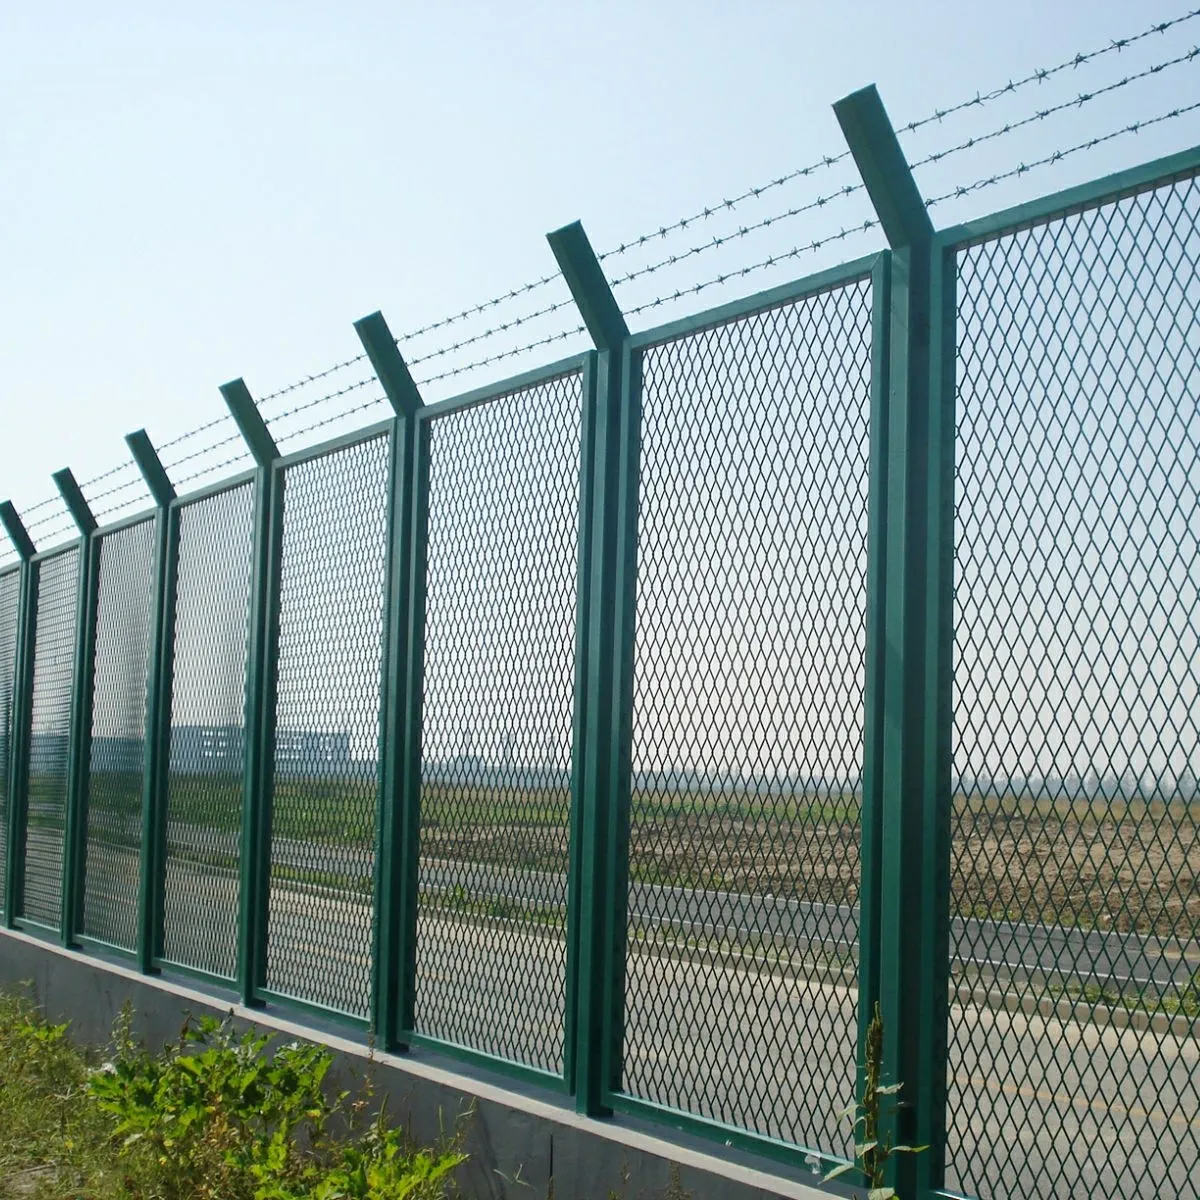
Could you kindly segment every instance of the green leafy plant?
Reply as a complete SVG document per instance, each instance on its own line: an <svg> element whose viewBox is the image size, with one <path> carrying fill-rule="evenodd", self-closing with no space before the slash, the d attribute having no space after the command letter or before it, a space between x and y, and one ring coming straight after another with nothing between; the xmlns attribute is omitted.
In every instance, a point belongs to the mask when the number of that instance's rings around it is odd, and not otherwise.
<svg viewBox="0 0 1200 1200"><path fill-rule="evenodd" d="M890 1135L881 1135L880 1128L886 1102L901 1091L903 1083L885 1085L881 1083L883 1055L883 1025L879 1003L876 1001L865 1039L862 1096L841 1114L852 1121L855 1132L855 1161L840 1165L824 1175L823 1181L828 1181L854 1171L859 1172L868 1187L867 1200L899 1200L897 1191L885 1183L887 1166L893 1155L919 1153L929 1147L893 1144Z"/></svg>
<svg viewBox="0 0 1200 1200"><path fill-rule="evenodd" d="M92 1075L88 1088L97 1106L114 1120L113 1133L124 1154L153 1157L159 1193L168 1199L197 1197L201 1200L413 1200L443 1196L446 1177L466 1158L453 1147L428 1151L409 1148L400 1129L388 1125L382 1109L362 1134L359 1130L370 1095L349 1101L347 1091L328 1097L324 1083L333 1058L322 1047L293 1042L268 1052L273 1038L252 1032L237 1034L230 1023L207 1018L185 1028L177 1045L158 1057L139 1050L118 1030L114 1059ZM332 1132L335 1115L350 1129L350 1141Z"/></svg>

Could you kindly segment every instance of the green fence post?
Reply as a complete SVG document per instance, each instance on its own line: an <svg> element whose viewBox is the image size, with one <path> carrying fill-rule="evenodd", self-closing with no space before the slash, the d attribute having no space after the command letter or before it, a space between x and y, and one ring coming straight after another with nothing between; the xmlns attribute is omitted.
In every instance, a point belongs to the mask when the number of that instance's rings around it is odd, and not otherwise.
<svg viewBox="0 0 1200 1200"><path fill-rule="evenodd" d="M80 535L79 589L76 612L76 636L68 751L67 806L63 844L60 933L62 944L72 946L82 913L86 839L86 811L90 769L92 693L99 565L99 543L95 536L97 522L71 471L65 468L53 474L54 481Z"/></svg>
<svg viewBox="0 0 1200 1200"><path fill-rule="evenodd" d="M885 1079L905 1085L891 1135L900 1144L928 1144L926 1153L897 1156L891 1185L906 1195L928 1196L943 1183L946 1133L946 1059L949 956L950 603L952 599L953 329L952 291L947 295L945 268L924 203L876 90L871 86L838 102L835 112L891 248L890 349L888 396L884 626L885 662L881 700L882 830L879 852L878 971L885 1044Z"/></svg>
<svg viewBox="0 0 1200 1200"><path fill-rule="evenodd" d="M576 695L583 697L582 744L576 751L568 907L568 1081L573 1084L578 1110L591 1115L609 1115L609 1097L621 1084L628 862L629 735L632 707L632 575L620 557L628 543L618 499L628 481L628 449L636 444L636 427L628 419L633 408L636 376L627 349L629 329L582 227L577 221L548 235L548 241L597 350L593 369L585 373L588 382L582 442L581 543L590 552L579 578L577 645L584 649L576 663Z"/></svg>
<svg viewBox="0 0 1200 1200"><path fill-rule="evenodd" d="M381 772L376 834L374 963L371 1006L372 1027L382 1047L391 1050L404 1048L403 1033L412 1029L414 1016L420 809L419 709L410 705L412 615L413 515L419 506L424 522L425 502L417 505L414 478L428 479L428 438L417 430L422 398L382 314L377 311L355 322L355 329L396 415L392 430L387 524L386 583L381 699ZM425 445L424 472L418 470L417 446ZM420 540L423 564L424 523Z"/></svg>
<svg viewBox="0 0 1200 1200"><path fill-rule="evenodd" d="M237 976L242 1002L248 1006L260 1004L259 989L265 986L269 922L270 855L279 623L281 540L284 497L283 473L274 468L280 453L244 382L238 378L219 389L257 465L253 565L245 718L239 939Z"/></svg>
<svg viewBox="0 0 1200 1200"><path fill-rule="evenodd" d="M17 915L23 905L24 849L28 778L28 759L31 733L33 645L36 627L37 592L35 582L35 568L30 561L37 551L11 501L0 502L0 519L20 560L20 572L17 637L9 746L8 777L8 798L4 911L6 928L14 928Z"/></svg>
<svg viewBox="0 0 1200 1200"><path fill-rule="evenodd" d="M170 713L174 633L174 600L178 542L177 527L170 508L177 494L144 428L126 436L125 440L156 505L156 537L151 648L148 666L141 809L141 840L137 953L140 971L150 973L162 951L162 899L164 882L166 821L165 812L170 739Z"/></svg>

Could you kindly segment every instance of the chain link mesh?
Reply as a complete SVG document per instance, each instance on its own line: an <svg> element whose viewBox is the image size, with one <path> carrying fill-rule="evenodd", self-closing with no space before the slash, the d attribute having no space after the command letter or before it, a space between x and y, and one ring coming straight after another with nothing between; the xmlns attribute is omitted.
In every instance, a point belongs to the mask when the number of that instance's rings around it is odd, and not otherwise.
<svg viewBox="0 0 1200 1200"><path fill-rule="evenodd" d="M1195 1021L1200 1014L1200 791L1199 625L1200 537L1200 184L1190 179L963 249L958 254L959 289L952 912L960 947L949 1027L949 1176L953 1187L984 1197L1200 1195L1200 1092Z"/></svg>
<svg viewBox="0 0 1200 1200"><path fill-rule="evenodd" d="M26 864L23 916L54 929L60 926L64 838L68 791L68 750L75 656L79 560L78 546L41 562L36 567L37 598L27 819Z"/></svg>
<svg viewBox="0 0 1200 1200"><path fill-rule="evenodd" d="M872 296L864 280L651 348L644 356L632 759L624 1089L646 1100L813 1148L844 1153L847 1125L836 1118L855 1075L857 957Z"/></svg>
<svg viewBox="0 0 1200 1200"><path fill-rule="evenodd" d="M391 436L387 434L285 468L267 983L273 990L363 1018L369 1015L372 962L372 916L376 821L379 785L380 702Z"/></svg>
<svg viewBox="0 0 1200 1200"><path fill-rule="evenodd" d="M136 949L145 728L150 645L153 625L156 521L152 518L100 537L89 785L88 790L82 934L131 951Z"/></svg>
<svg viewBox="0 0 1200 1200"><path fill-rule="evenodd" d="M164 953L168 960L231 980L236 972L246 695L255 487L250 481L185 506L180 510L167 816L164 911Z"/></svg>
<svg viewBox="0 0 1200 1200"><path fill-rule="evenodd" d="M435 1037L557 1074L563 1070L566 955L566 878L569 833L583 377L572 373L433 420L431 431L416 1026Z"/></svg>
<svg viewBox="0 0 1200 1200"><path fill-rule="evenodd" d="M10 754L12 742L16 655L19 612L20 578L19 569L0 574L0 913L5 910L6 885L8 817L10 805L9 786Z"/></svg>

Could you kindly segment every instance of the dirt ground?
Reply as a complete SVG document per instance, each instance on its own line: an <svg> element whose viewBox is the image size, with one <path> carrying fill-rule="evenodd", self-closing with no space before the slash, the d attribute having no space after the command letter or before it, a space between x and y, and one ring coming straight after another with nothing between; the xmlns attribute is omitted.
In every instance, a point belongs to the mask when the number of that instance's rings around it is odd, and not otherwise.
<svg viewBox="0 0 1200 1200"><path fill-rule="evenodd" d="M959 801L952 820L952 905L954 914L1157 934L1186 943L1200 939L1200 823L1187 808L1125 814L1049 811L1006 811ZM858 900L861 870L858 823L793 812L779 815L730 815L709 811L660 813L635 804L630 831L631 877L642 882L786 897L805 901L854 905ZM563 871L568 858L566 823L513 823L463 824L424 828L422 850L425 855L529 869Z"/></svg>

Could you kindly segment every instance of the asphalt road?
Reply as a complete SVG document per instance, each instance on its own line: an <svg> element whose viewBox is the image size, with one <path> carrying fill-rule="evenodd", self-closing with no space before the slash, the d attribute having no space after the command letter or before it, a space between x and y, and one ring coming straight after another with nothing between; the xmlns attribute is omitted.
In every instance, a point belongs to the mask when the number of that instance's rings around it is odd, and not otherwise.
<svg viewBox="0 0 1200 1200"><path fill-rule="evenodd" d="M951 1121L949 1188L983 1197L1151 1197L1200 1195L1200 1047L1194 1039L956 1004L951 1008L948 1072ZM706 961L700 954L682 958L652 944L634 945L627 959L624 1092L788 1141L846 1153L849 1132L834 1117L852 1098L856 991L767 961ZM431 1036L552 1070L561 1070L565 997L565 940L560 933L527 921L490 918L426 904L418 926L417 1028ZM280 885L271 890L269 985L282 994L362 1013L368 993L371 913L360 900L323 889ZM232 971L238 884L237 875L176 861L169 876L167 947L170 959L226 975ZM668 920L740 929L759 926L818 941L853 936L840 911L734 896L646 889L634 908L665 909ZM426 863L426 884L508 899L561 893L557 876L506 875L474 864ZM124 895L137 856L125 853L91 881ZM1055 946L1091 935L1049 930L1041 954L1059 954ZM29 869L42 857L33 838Z"/></svg>

